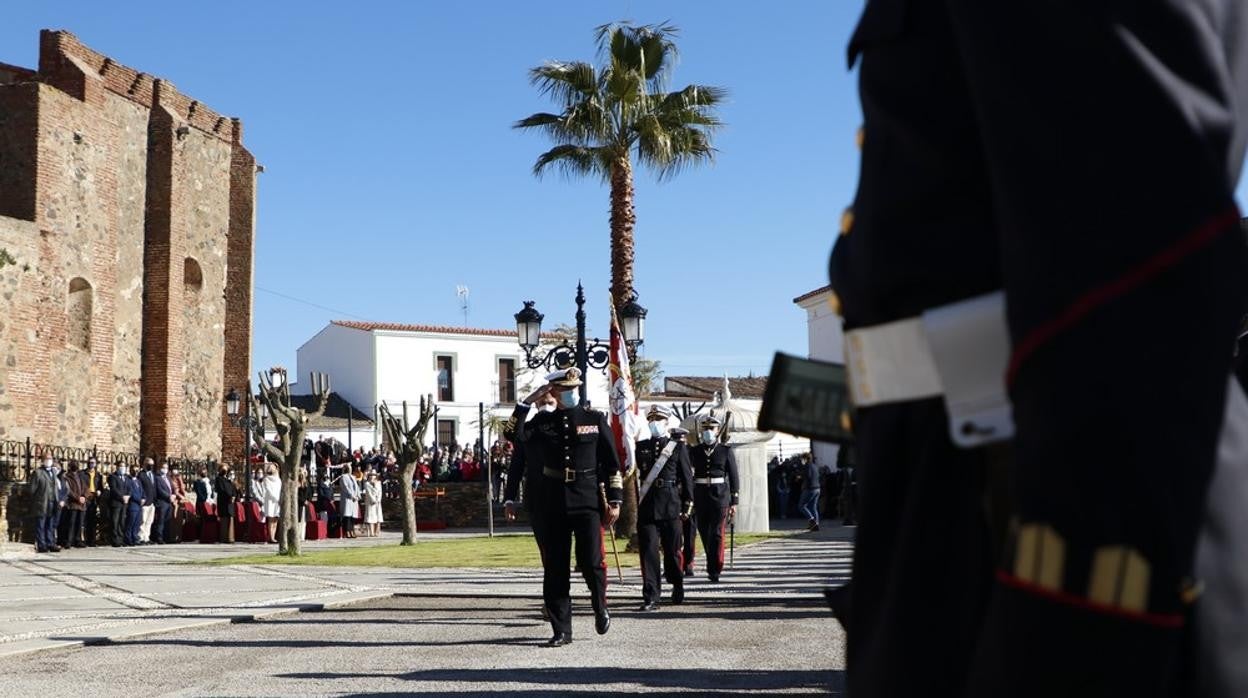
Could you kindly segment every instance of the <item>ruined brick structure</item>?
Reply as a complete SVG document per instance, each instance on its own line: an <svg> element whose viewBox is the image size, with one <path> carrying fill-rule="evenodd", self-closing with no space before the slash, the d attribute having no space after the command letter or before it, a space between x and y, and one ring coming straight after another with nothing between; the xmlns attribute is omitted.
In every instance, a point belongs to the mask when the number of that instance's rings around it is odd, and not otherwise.
<svg viewBox="0 0 1248 698"><path fill-rule="evenodd" d="M0 243L18 263L0 269L0 439L32 439L44 443L197 458L240 453L243 439L224 414L223 395L233 386L245 391L249 372L256 160L241 144L241 124L180 93L171 83L130 68L88 48L66 31L43 31L37 71L0 64Z"/></svg>

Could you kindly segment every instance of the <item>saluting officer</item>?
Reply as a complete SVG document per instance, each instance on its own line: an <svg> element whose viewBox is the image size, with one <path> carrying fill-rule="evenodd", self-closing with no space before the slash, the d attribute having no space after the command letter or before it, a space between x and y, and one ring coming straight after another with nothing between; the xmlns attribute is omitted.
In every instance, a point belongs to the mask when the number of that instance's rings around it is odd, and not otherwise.
<svg viewBox="0 0 1248 698"><path fill-rule="evenodd" d="M739 481L737 465L731 448L719 442L720 420L708 415L700 420L699 444L689 449L694 481L694 508L698 532L706 557L707 575L711 582L718 582L724 563L724 528L735 514L739 499Z"/></svg>
<svg viewBox="0 0 1248 698"><path fill-rule="evenodd" d="M529 470L542 475L529 482L527 492L537 505L531 510L535 530L545 531L539 536L544 570L543 595L554 633L547 646L564 646L572 641L569 559L574 535L576 560L590 590L597 634L606 634L611 623L606 600L607 580L602 526L610 527L618 517L623 488L619 461L606 415L580 405L577 388L582 383L579 369L571 368L547 375L547 383L518 405L504 432L508 439L521 444ZM548 394L555 397L556 405L553 411L540 411L526 422L532 405L541 403ZM600 513L601 487L609 504L605 513Z"/></svg>
<svg viewBox="0 0 1248 698"><path fill-rule="evenodd" d="M670 413L666 408L655 405L647 413L650 437L636 444L636 456L642 490L638 508L638 536L643 584L643 603L639 611L652 611L657 609L662 590L660 570L660 546L662 550L662 572L672 586L671 600L674 605L684 601L683 575L682 522L688 518L693 506L693 483L691 466L684 438L686 431L682 429L667 430Z"/></svg>

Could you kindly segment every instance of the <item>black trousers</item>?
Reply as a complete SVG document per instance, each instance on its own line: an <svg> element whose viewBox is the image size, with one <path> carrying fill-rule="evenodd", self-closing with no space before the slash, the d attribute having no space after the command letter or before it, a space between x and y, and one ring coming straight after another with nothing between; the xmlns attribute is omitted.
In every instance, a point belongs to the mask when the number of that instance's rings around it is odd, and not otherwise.
<svg viewBox="0 0 1248 698"><path fill-rule="evenodd" d="M163 501L157 501L155 505L155 512L149 540L152 542L158 542L163 543L167 542L168 532L172 511L172 507L171 503Z"/></svg>
<svg viewBox="0 0 1248 698"><path fill-rule="evenodd" d="M126 513L127 505L123 502L111 501L108 511L108 517L110 538L109 542L113 545L120 545L126 542Z"/></svg>
<svg viewBox="0 0 1248 698"><path fill-rule="evenodd" d="M98 539L98 529L100 517L99 505L97 501L93 500L86 505L84 521L84 536L86 545L90 546L94 546Z"/></svg>
<svg viewBox="0 0 1248 698"><path fill-rule="evenodd" d="M66 547L78 545L82 545L83 525L85 514L85 510L74 510L66 508L62 513L61 522L61 530L60 543L61 547Z"/></svg>
<svg viewBox="0 0 1248 698"><path fill-rule="evenodd" d="M643 600L647 602L658 601L662 594L661 580L664 576L674 588L682 587L684 563L683 557L682 522L679 518L638 523L638 540L640 548L640 560L643 579ZM662 553L662 567L660 571L660 549Z"/></svg>
<svg viewBox="0 0 1248 698"><path fill-rule="evenodd" d="M695 510L697 514L696 524L706 558L706 571L708 576L714 578L719 576L722 571L724 563L724 531L727 520L727 508L718 501L703 495L697 490L705 489L701 486L695 486Z"/></svg>
<svg viewBox="0 0 1248 698"><path fill-rule="evenodd" d="M695 544L698 537L697 520L697 514L696 510L681 523L682 541L682 561L685 570L692 571L696 557L696 549Z"/></svg>
<svg viewBox="0 0 1248 698"><path fill-rule="evenodd" d="M597 611L606 607L607 578L604 545L600 514L597 509L567 511L548 506L541 514L545 531L542 535L543 585L543 598L549 613L554 632L572 634L569 561L572 550L572 540L575 536L575 552L577 564L590 591L592 608Z"/></svg>

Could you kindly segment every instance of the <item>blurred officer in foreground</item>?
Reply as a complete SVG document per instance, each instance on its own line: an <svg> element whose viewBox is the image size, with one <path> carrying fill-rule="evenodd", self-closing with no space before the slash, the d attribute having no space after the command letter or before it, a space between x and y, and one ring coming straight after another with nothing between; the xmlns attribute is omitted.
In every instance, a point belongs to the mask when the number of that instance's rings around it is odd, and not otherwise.
<svg viewBox="0 0 1248 698"><path fill-rule="evenodd" d="M666 577L672 587L671 600L674 605L684 601L682 545L682 522L687 519L692 509L693 478L683 429L666 429L671 412L655 404L647 413L649 437L636 443L636 460L640 469L638 473L641 490L638 507L638 538L643 585L643 602L639 611L656 611L662 594L662 578ZM662 553L662 565L660 569L660 549Z"/></svg>
<svg viewBox="0 0 1248 698"><path fill-rule="evenodd" d="M541 546L544 571L543 596L554 632L547 646L562 646L572 642L569 560L574 536L576 560L590 591L597 634L606 634L611 621L606 601L607 580L602 527L610 527L618 517L623 488L619 461L605 414L580 406L577 388L581 385L580 370L571 368L547 375L548 383L517 405L503 435L522 446L528 469L541 474L526 485L526 493L537 498L531 513L535 530L544 529L537 543ZM555 410L540 411L526 422L532 404L542 404L548 396L555 396ZM603 488L608 505L605 512L600 510Z"/></svg>
<svg viewBox="0 0 1248 698"><path fill-rule="evenodd" d="M989 2L985 0L869 0L849 45L849 63L858 62L864 122L859 187L829 264L834 303L844 320L851 393L855 401L860 506L847 633L848 692L856 698L928 694L983 696L1129 696L1245 695L1246 557L1230 541L1247 530L1243 505L1225 506L1221 498L1245 493L1244 484L1221 481L1244 473L1248 401L1230 379L1233 341L1245 310L1248 261L1233 194L1243 161L1248 109L1248 6L1241 0ZM998 350L1002 359L992 374L1003 399L988 405L965 399L987 383L973 369ZM1002 341L960 343L969 328ZM999 329L981 322L994 301Z"/></svg>
<svg viewBox="0 0 1248 698"><path fill-rule="evenodd" d="M699 443L689 449L694 481L694 507L698 532L706 556L707 576L711 582L718 582L724 565L724 531L735 515L739 499L739 481L737 464L731 448L719 442L720 420L708 415L699 420Z"/></svg>

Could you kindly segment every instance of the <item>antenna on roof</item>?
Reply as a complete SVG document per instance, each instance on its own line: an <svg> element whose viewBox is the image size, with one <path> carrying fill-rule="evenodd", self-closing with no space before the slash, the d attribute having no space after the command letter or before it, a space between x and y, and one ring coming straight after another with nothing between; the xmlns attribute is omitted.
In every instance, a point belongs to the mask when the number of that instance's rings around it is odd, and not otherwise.
<svg viewBox="0 0 1248 698"><path fill-rule="evenodd" d="M456 286L456 294L459 299L464 319L464 327L468 328L469 296L470 292L468 286L460 284Z"/></svg>

